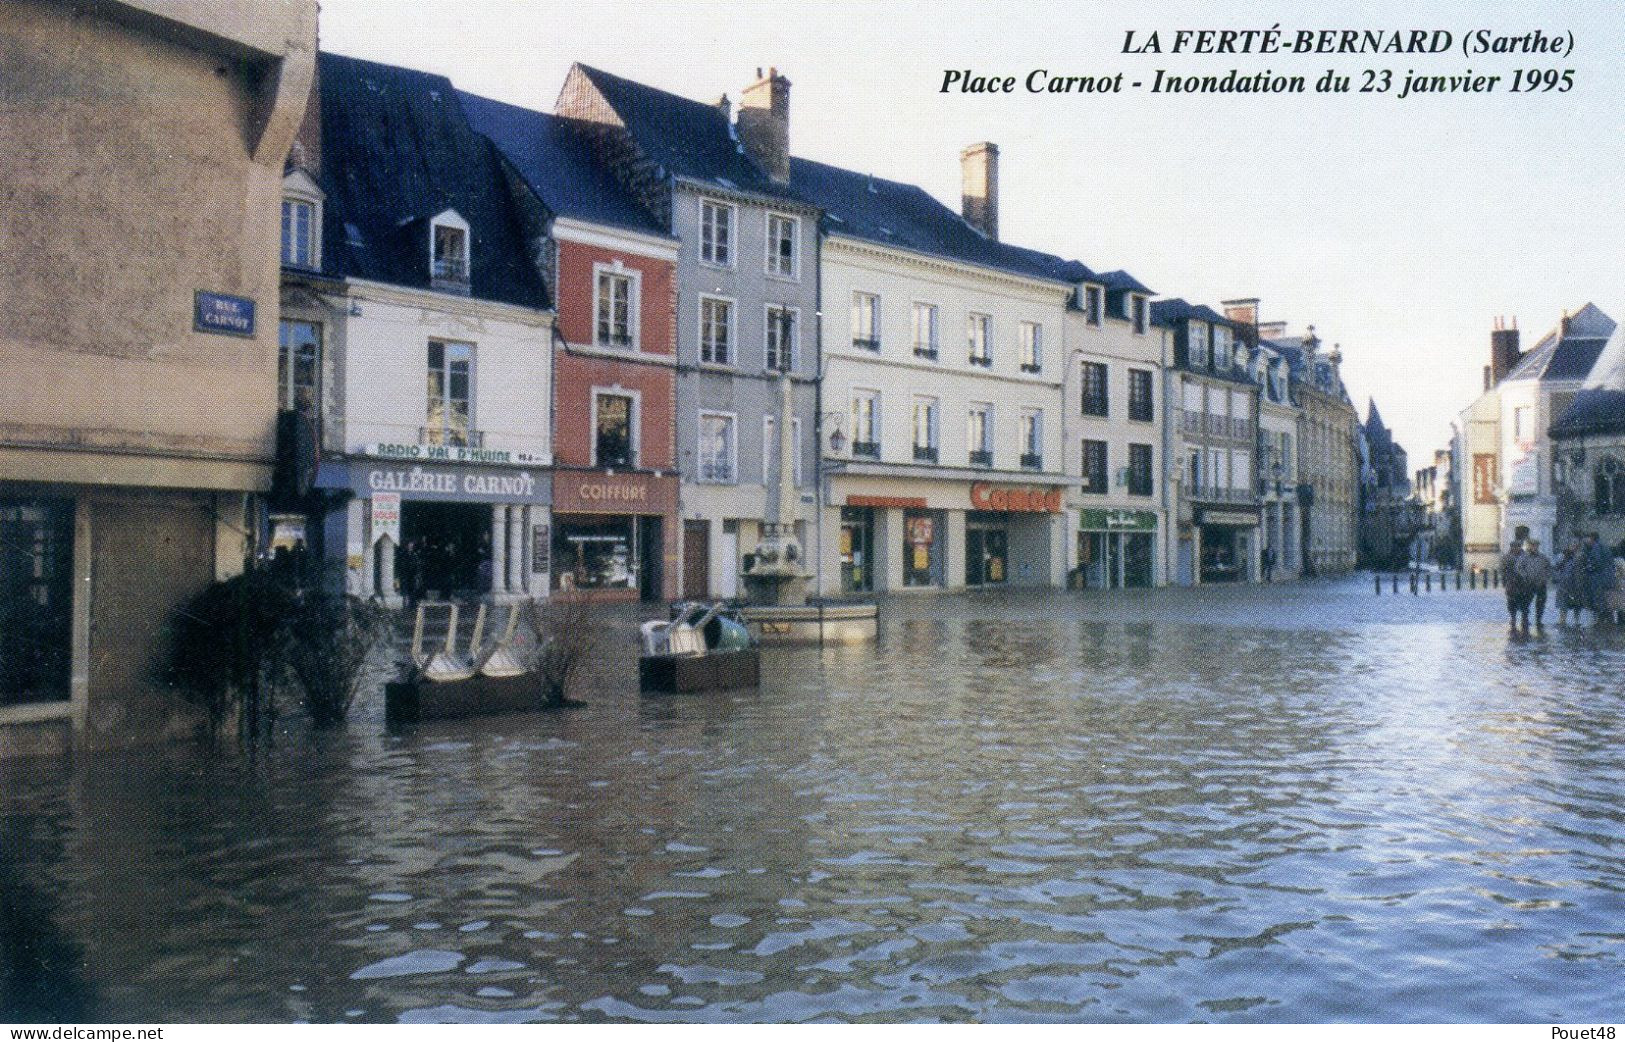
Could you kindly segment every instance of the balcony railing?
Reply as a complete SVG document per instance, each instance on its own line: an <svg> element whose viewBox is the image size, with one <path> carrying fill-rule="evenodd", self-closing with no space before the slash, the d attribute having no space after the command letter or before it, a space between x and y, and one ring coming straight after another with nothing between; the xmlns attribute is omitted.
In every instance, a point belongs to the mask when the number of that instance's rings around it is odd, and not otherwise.
<svg viewBox="0 0 1625 1042"><path fill-rule="evenodd" d="M991 368L992 361L990 356L984 355L970 354L967 361L971 365L986 368Z"/></svg>
<svg viewBox="0 0 1625 1042"><path fill-rule="evenodd" d="M1033 374L1040 373L1042 368L1040 364L1036 362L1023 362L1020 366L1020 371L1024 373L1031 373Z"/></svg>
<svg viewBox="0 0 1625 1042"><path fill-rule="evenodd" d="M1240 489L1209 487L1197 487L1189 490L1189 498L1203 501L1233 503L1256 503L1257 497L1252 488Z"/></svg>
<svg viewBox="0 0 1625 1042"><path fill-rule="evenodd" d="M970 466L976 467L991 468L993 464L993 455L992 450L970 450L968 454Z"/></svg>
<svg viewBox="0 0 1625 1042"><path fill-rule="evenodd" d="M1200 434L1203 429L1203 414L1197 411L1185 410L1183 414L1182 428L1185 433L1192 434Z"/></svg>
<svg viewBox="0 0 1625 1042"><path fill-rule="evenodd" d="M913 352L916 357L934 361L938 359L939 355L938 348L935 343L918 343L914 343Z"/></svg>
<svg viewBox="0 0 1625 1042"><path fill-rule="evenodd" d="M456 282L467 282L469 278L467 261L461 257L441 257L433 259L432 266L432 274L435 279Z"/></svg>
<svg viewBox="0 0 1625 1042"><path fill-rule="evenodd" d="M480 448L483 444L483 431L469 428L449 427L419 427L419 444Z"/></svg>
<svg viewBox="0 0 1625 1042"><path fill-rule="evenodd" d="M864 441L854 440L852 444L852 456L861 457L879 460L880 456L880 443L876 441Z"/></svg>
<svg viewBox="0 0 1625 1042"><path fill-rule="evenodd" d="M879 352L880 348L880 340L876 338L853 337L852 342L852 347L873 352Z"/></svg>
<svg viewBox="0 0 1625 1042"><path fill-rule="evenodd" d="M913 445L913 457L916 462L927 462L934 463L938 462L939 455L938 448L934 446Z"/></svg>
<svg viewBox="0 0 1625 1042"><path fill-rule="evenodd" d="M1043 458L1041 454L1023 453L1020 457L1020 467L1025 470L1041 471L1043 468Z"/></svg>

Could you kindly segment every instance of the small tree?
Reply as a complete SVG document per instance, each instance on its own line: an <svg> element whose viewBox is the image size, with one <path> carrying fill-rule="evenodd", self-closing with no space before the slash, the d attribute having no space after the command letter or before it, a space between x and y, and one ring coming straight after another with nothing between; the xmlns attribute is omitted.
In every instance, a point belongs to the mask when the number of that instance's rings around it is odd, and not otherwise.
<svg viewBox="0 0 1625 1042"><path fill-rule="evenodd" d="M240 739L245 744L252 744L267 735L275 718L275 696L281 676L280 664L285 637L283 626L296 601L289 589L265 571L252 570L205 588L179 612L172 631L171 678L187 699L204 710L211 733L216 736L234 714Z"/></svg>
<svg viewBox="0 0 1625 1042"><path fill-rule="evenodd" d="M593 618L588 602L571 599L555 599L534 607L528 614L534 642L531 654L531 664L541 685L543 706L553 708L577 703L571 696L584 667L601 646L602 628Z"/></svg>
<svg viewBox="0 0 1625 1042"><path fill-rule="evenodd" d="M389 635L394 616L381 606L337 593L310 593L301 598L287 619L286 662L301 688L303 704L316 726L331 726L344 721L363 681L368 661Z"/></svg>

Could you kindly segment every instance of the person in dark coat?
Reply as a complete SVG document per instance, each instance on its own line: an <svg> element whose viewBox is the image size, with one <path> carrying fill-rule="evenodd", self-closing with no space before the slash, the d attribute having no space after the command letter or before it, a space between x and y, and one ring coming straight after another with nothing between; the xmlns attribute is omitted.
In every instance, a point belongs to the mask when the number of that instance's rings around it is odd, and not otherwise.
<svg viewBox="0 0 1625 1042"><path fill-rule="evenodd" d="M1536 631L1544 631L1543 620L1552 568L1550 560L1540 550L1539 540L1531 539L1525 543L1525 550L1518 562L1517 570L1520 583L1524 589L1524 599L1522 603L1522 630L1526 635L1530 632L1530 605L1532 600Z"/></svg>
<svg viewBox="0 0 1625 1042"><path fill-rule="evenodd" d="M1516 539L1510 544L1508 552L1501 557L1500 568L1507 609L1509 617L1509 627L1512 634L1517 636L1519 616L1522 612L1527 620L1527 599L1524 593L1524 586L1518 574L1523 548L1522 539Z"/></svg>
<svg viewBox="0 0 1625 1042"><path fill-rule="evenodd" d="M1587 607L1593 612L1594 623L1600 623L1608 611L1607 597L1613 585L1614 571L1612 559L1606 548L1601 545L1597 532L1589 532L1585 538L1580 555L1581 567L1585 577Z"/></svg>
<svg viewBox="0 0 1625 1042"><path fill-rule="evenodd" d="M1575 624L1580 623L1581 611L1585 603L1584 581L1579 562L1580 543L1576 540L1570 540L1553 566L1553 576L1558 614L1558 626L1567 625L1569 613L1573 611Z"/></svg>

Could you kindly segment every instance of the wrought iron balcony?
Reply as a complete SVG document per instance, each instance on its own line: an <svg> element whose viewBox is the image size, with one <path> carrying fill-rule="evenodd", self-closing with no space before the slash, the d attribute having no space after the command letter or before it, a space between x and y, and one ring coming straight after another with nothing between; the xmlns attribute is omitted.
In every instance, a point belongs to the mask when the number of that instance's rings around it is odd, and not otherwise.
<svg viewBox="0 0 1625 1042"><path fill-rule="evenodd" d="M981 449L983 450L970 450L968 454L969 460L969 464L974 467L992 468L993 462L993 454L991 450Z"/></svg>
<svg viewBox="0 0 1625 1042"><path fill-rule="evenodd" d="M1020 467L1025 470L1030 470L1039 471L1043 469L1043 458L1041 454L1023 453L1020 457Z"/></svg>
<svg viewBox="0 0 1625 1042"><path fill-rule="evenodd" d="M985 368L991 368L992 360L990 355L981 355L974 353L969 355L968 364Z"/></svg>
<svg viewBox="0 0 1625 1042"><path fill-rule="evenodd" d="M852 456L861 457L879 460L880 456L880 443L876 441L866 441L854 440L852 444Z"/></svg>
<svg viewBox="0 0 1625 1042"><path fill-rule="evenodd" d="M419 427L419 440L420 444L479 448L483 443L483 431L464 427L446 426L448 427Z"/></svg>
<svg viewBox="0 0 1625 1042"><path fill-rule="evenodd" d="M915 356L921 358L934 361L938 359L939 355L937 345L933 343L915 343L913 350Z"/></svg>
<svg viewBox="0 0 1625 1042"><path fill-rule="evenodd" d="M1042 368L1040 364L1035 362L1023 362L1020 366L1020 370L1025 373L1030 373L1035 374L1041 372Z"/></svg>
<svg viewBox="0 0 1625 1042"><path fill-rule="evenodd" d="M880 340L877 338L870 338L854 337L852 340L853 347L874 352L879 352L880 348Z"/></svg>
<svg viewBox="0 0 1625 1042"><path fill-rule="evenodd" d="M913 457L916 462L928 462L933 463L938 462L939 453L936 446L913 445Z"/></svg>

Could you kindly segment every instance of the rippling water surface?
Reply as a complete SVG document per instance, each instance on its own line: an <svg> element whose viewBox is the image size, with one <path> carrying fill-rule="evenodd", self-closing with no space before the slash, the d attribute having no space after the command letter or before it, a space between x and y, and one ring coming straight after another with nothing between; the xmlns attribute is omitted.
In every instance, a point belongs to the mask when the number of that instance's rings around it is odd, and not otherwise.
<svg viewBox="0 0 1625 1042"><path fill-rule="evenodd" d="M10 771L0 785L0 951L15 962L0 978L0 1012L83 1019L400 1021L1276 1020L1575 1021L1618 1019L1625 943L1625 638L1570 630L1509 642L1493 594L1380 599L1354 583L1275 590L1157 591L1108 600L1070 595L980 596L888 602L877 647L769 651L760 693L639 699L619 677L598 677L589 707L562 714L497 718L386 735L372 706L336 735L291 734L258 766L178 751Z"/></svg>

